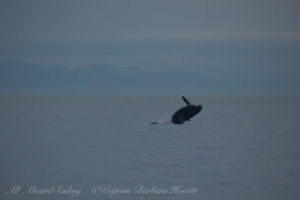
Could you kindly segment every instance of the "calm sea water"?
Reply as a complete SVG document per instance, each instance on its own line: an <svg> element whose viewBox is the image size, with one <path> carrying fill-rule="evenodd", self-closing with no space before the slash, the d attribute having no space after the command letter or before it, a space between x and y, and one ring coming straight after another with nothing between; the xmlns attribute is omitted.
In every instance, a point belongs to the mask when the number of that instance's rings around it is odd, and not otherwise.
<svg viewBox="0 0 300 200"><path fill-rule="evenodd" d="M0 199L205 199L218 199L223 200L242 199L253 200L300 199L300 97L266 97L188 96L192 103L203 105L203 110L190 122L180 125L174 125L168 122L173 112L184 105L179 96L158 96L110 95L105 96L0 96ZM151 121L157 121L161 124L151 125Z"/></svg>

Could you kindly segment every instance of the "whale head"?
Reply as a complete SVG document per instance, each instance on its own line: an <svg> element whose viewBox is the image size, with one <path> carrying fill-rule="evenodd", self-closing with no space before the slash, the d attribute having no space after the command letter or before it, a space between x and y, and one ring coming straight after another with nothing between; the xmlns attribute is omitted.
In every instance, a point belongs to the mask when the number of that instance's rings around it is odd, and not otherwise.
<svg viewBox="0 0 300 200"><path fill-rule="evenodd" d="M200 103L197 107L198 112L200 112L202 109L203 107Z"/></svg>

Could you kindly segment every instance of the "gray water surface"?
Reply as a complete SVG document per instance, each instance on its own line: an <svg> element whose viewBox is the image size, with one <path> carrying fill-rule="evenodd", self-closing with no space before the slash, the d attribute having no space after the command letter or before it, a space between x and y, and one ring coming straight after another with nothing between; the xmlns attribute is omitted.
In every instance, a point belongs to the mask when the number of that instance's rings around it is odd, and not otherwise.
<svg viewBox="0 0 300 200"><path fill-rule="evenodd" d="M0 199L201 199L218 199L223 200L242 199L253 200L300 199L300 97L268 97L188 96L191 102L197 104L201 103L204 108L193 120L182 125L174 125L168 122L173 112L184 105L179 96L140 95L68 96L34 96L0 96L0 104ZM50 194L37 194L29 190L34 186L38 189L55 188ZM172 186L195 191L178 194L171 192ZM128 194L111 194L113 188L132 191ZM22 186L20 193L14 194L10 191L16 186ZM63 194L57 192L59 188L71 188ZM167 194L156 194L154 190L167 190ZM137 192L138 188L149 189L148 193ZM72 189L82 190L76 197ZM161 124L151 125L151 121L157 121Z"/></svg>

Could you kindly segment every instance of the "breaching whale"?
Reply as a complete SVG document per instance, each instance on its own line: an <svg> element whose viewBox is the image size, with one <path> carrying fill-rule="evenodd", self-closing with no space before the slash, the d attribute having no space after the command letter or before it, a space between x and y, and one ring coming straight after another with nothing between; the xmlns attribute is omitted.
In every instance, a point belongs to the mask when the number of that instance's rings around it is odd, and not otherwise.
<svg viewBox="0 0 300 200"><path fill-rule="evenodd" d="M182 124L186 121L190 121L190 119L200 112L202 109L203 108L202 105L191 105L189 101L183 96L182 97L183 100L187 105L181 108L174 113L172 117L172 123L177 124Z"/></svg>

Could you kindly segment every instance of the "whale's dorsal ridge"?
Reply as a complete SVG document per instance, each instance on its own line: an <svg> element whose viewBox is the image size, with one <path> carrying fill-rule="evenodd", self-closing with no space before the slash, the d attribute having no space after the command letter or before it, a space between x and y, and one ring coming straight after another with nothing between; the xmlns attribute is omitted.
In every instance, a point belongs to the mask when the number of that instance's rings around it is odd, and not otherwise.
<svg viewBox="0 0 300 200"><path fill-rule="evenodd" d="M190 102L183 96L182 95L182 100L188 105L190 105Z"/></svg>

